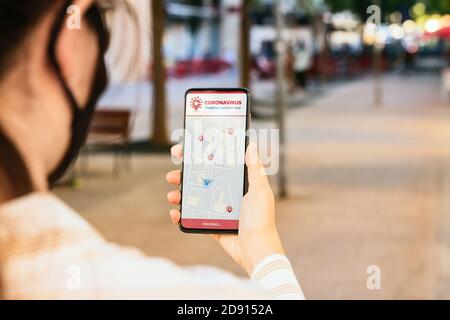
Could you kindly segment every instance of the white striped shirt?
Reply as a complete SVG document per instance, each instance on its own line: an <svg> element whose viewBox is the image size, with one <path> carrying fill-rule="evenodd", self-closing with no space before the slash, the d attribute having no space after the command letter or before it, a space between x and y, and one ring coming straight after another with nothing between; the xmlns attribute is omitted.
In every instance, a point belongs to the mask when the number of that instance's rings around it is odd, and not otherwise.
<svg viewBox="0 0 450 320"><path fill-rule="evenodd" d="M180 267L165 259L146 256L135 249L126 248L108 242L80 216L51 194L37 193L5 203L0 206L0 292L3 299L190 299L303 299L304 297L288 259L284 256L276 255L268 257L256 266L251 276L251 280L238 277L221 269L206 266L190 267Z"/></svg>

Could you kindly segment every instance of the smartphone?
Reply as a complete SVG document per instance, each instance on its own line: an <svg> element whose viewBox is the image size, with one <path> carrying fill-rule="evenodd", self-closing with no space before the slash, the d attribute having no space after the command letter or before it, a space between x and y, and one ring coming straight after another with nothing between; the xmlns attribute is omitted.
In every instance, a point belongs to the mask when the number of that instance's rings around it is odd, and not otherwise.
<svg viewBox="0 0 450 320"><path fill-rule="evenodd" d="M247 131L250 125L250 95L248 90L244 88L194 88L187 91L185 95L184 129L183 156L181 190L181 216L179 227L183 232L192 233L237 233L239 228L239 219L242 199L248 189L247 169L245 165L245 154L248 143Z"/></svg>

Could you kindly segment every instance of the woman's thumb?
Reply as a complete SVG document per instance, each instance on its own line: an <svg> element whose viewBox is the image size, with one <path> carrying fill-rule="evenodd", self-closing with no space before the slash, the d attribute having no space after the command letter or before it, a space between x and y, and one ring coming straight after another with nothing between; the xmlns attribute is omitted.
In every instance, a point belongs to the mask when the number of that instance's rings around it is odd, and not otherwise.
<svg viewBox="0 0 450 320"><path fill-rule="evenodd" d="M265 186L268 182L265 170L263 165L259 158L257 148L254 143L250 143L247 149L246 156L246 164L248 169L248 173L249 187L261 186Z"/></svg>

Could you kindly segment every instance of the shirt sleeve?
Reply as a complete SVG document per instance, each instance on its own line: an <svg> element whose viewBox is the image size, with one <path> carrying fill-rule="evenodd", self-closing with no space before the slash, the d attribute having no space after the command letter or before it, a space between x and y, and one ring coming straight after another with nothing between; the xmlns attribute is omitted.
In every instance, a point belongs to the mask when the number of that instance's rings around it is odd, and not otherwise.
<svg viewBox="0 0 450 320"><path fill-rule="evenodd" d="M103 254L95 255L96 259L90 263L90 271L94 271L93 279L94 283L93 289L104 293L107 297L165 299L191 299L196 300L209 299L231 299L236 300L251 299L305 299L288 260L285 256L275 255L269 256L256 266L251 279L239 277L227 271L212 266L203 266L181 267L166 259L145 256L134 250L127 250L114 245L109 245L107 250L103 249Z"/></svg>
<svg viewBox="0 0 450 320"><path fill-rule="evenodd" d="M251 279L237 276L227 271L215 267L203 266L181 267L168 260L154 257L148 257L137 251L110 244L101 244L91 250L84 251L70 259L66 256L62 265L52 274L66 274L61 280L54 284L58 287L46 290L55 294L54 298L83 299L171 299L194 300L260 300L283 299L302 299L303 295L286 257L278 256L269 256L256 267ZM67 269L69 266L78 268L79 286L67 286ZM45 286L50 285L48 278ZM58 280L54 276L52 280Z"/></svg>
<svg viewBox="0 0 450 320"><path fill-rule="evenodd" d="M287 257L280 255L271 255L259 263L255 268L251 275L251 279L256 282L264 288L270 291L276 299L289 300L301 300L305 299L303 292L294 273L291 265Z"/></svg>

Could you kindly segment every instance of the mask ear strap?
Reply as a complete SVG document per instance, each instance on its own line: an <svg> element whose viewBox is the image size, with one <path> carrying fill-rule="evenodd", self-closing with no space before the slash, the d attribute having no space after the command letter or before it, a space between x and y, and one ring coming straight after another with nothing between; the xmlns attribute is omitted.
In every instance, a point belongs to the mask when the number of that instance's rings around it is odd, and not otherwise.
<svg viewBox="0 0 450 320"><path fill-rule="evenodd" d="M103 50L99 50L98 64L94 74L94 79L92 84L91 93L86 105L82 109L74 97L65 80L56 56L56 46L59 34L64 26L67 8L71 5L72 1L67 1L63 9L56 19L51 35L49 46L49 53L50 61L54 67L57 77L69 100L69 103L72 109L72 137L65 154L59 165L56 168L48 177L49 185L53 186L69 167L78 154L80 149L86 140L89 128L95 108L97 102L107 83L107 77L105 65L103 57ZM99 43L103 39L99 36Z"/></svg>
<svg viewBox="0 0 450 320"><path fill-rule="evenodd" d="M59 36L64 25L66 20L67 14L67 10L72 4L74 0L66 0L66 1L61 10L58 14L52 28L49 41L48 50L48 54L51 64L55 70L56 75L58 78L59 82L62 86L65 93L69 100L71 108L75 111L79 110L78 109L78 104L70 89L68 87L65 80L59 63L56 54L56 48Z"/></svg>

